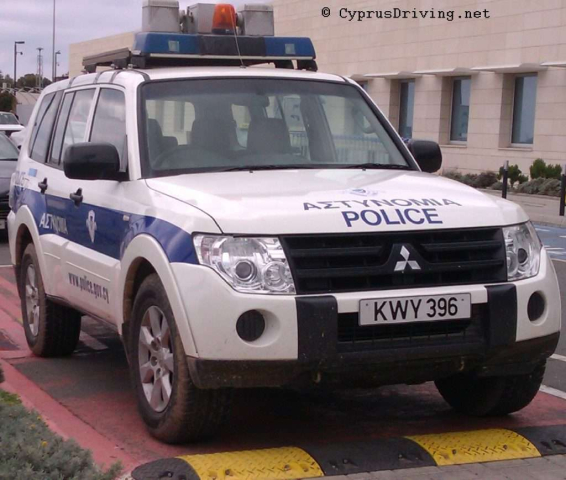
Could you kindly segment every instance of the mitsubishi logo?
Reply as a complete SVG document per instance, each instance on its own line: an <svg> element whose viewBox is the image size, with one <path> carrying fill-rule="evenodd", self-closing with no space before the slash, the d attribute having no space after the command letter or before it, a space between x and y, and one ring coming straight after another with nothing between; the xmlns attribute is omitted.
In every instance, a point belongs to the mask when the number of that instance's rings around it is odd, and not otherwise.
<svg viewBox="0 0 566 480"><path fill-rule="evenodd" d="M404 259L397 262L395 268L394 272L405 272L408 266L412 270L422 270L418 262L410 259L410 253L408 249L403 245L400 252L400 256Z"/></svg>

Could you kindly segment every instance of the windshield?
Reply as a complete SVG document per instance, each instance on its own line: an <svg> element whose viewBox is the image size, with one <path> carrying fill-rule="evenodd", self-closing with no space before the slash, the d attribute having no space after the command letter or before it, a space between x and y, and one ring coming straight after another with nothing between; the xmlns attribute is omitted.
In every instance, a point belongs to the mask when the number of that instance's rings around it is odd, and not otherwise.
<svg viewBox="0 0 566 480"><path fill-rule="evenodd" d="M17 160L18 156L19 156L19 152L17 148L7 137L7 136L0 132L0 161L5 160Z"/></svg>
<svg viewBox="0 0 566 480"><path fill-rule="evenodd" d="M220 171L244 169L321 168L381 168L412 169L359 91L351 85L326 82L249 78L245 79L223 79L189 80L148 83L144 88L143 119L146 132L146 162L143 175L148 177L207 171Z"/></svg>
<svg viewBox="0 0 566 480"><path fill-rule="evenodd" d="M11 113L0 112L0 125L20 125L19 122L15 116Z"/></svg>

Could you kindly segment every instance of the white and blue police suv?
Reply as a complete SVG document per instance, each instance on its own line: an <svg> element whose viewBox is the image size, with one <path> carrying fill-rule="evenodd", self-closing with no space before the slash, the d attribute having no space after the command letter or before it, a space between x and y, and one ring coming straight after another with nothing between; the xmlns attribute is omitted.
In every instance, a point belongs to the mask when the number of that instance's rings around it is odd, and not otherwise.
<svg viewBox="0 0 566 480"><path fill-rule="evenodd" d="M84 59L87 71L112 63L113 69L60 82L45 89L34 112L11 185L9 225L10 249L20 292L25 332L32 353L46 357L72 354L78 343L82 314L114 324L124 341L141 416L153 436L170 443L193 441L212 434L225 419L234 388L294 386L351 387L434 381L443 397L456 410L473 415L504 415L525 408L539 391L546 361L558 343L561 316L558 284L553 265L522 208L434 174L441 167L441 152L434 142L412 141L406 146L362 88L346 77L317 73L311 40L236 33L230 26L238 14L224 4L214 12L211 33L137 33L134 48ZM273 63L277 68L257 68L257 64Z"/></svg>

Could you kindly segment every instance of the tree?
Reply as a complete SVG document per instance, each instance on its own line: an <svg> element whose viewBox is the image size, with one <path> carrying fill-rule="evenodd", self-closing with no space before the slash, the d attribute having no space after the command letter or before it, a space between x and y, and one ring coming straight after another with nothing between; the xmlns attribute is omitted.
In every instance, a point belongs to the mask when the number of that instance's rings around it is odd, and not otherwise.
<svg viewBox="0 0 566 480"><path fill-rule="evenodd" d="M15 111L16 103L16 98L11 94L6 91L0 93L0 111L7 112L11 112Z"/></svg>

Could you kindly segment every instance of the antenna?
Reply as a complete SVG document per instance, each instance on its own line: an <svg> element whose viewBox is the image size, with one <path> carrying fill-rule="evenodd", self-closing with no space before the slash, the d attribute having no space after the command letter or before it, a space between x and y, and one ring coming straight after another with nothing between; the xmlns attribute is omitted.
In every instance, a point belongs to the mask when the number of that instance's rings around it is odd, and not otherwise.
<svg viewBox="0 0 566 480"><path fill-rule="evenodd" d="M241 64L241 68L246 68L246 66L243 60L240 49L238 36L237 29L236 18L238 17L231 16L232 18L233 30L239 59L240 59Z"/></svg>

